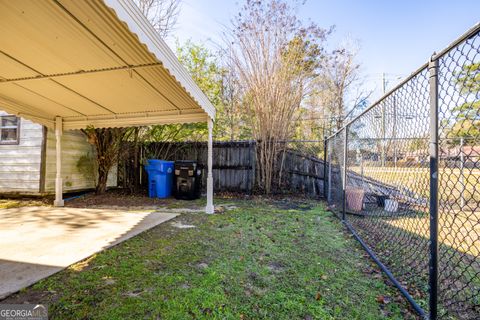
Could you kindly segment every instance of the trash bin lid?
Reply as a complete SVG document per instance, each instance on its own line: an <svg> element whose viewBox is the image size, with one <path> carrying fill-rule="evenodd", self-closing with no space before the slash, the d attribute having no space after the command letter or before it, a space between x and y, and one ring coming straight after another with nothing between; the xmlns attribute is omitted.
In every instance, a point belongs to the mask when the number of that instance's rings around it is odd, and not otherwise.
<svg viewBox="0 0 480 320"><path fill-rule="evenodd" d="M174 166L174 162L173 161L169 161L154 159L149 159L148 162L148 166L150 169L149 173L150 172L161 174L171 174L173 171Z"/></svg>
<svg viewBox="0 0 480 320"><path fill-rule="evenodd" d="M157 159L148 159L147 161L150 166L156 166L164 164L169 164L173 165L174 163L173 161L169 161Z"/></svg>
<svg viewBox="0 0 480 320"><path fill-rule="evenodd" d="M179 163L177 164L194 164L198 161L192 160L176 160L175 163L175 164Z"/></svg>
<svg viewBox="0 0 480 320"><path fill-rule="evenodd" d="M176 170L183 169L196 169L197 165L197 161L189 160L177 160L179 161L175 161L175 168Z"/></svg>

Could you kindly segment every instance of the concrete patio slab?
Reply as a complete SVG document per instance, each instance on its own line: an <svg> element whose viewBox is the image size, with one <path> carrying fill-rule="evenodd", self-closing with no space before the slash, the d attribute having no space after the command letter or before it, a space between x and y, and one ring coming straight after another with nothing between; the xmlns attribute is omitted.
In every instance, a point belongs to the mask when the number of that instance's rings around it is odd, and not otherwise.
<svg viewBox="0 0 480 320"><path fill-rule="evenodd" d="M61 208L45 207L23 207L0 210L0 299L30 285L98 252L128 239L159 224L176 217L179 213L151 211L134 211L98 209Z"/></svg>

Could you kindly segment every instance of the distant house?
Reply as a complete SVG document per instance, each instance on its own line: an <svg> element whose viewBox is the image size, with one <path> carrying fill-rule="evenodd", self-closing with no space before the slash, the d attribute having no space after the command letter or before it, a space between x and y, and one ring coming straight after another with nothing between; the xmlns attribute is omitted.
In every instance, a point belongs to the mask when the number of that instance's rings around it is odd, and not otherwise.
<svg viewBox="0 0 480 320"><path fill-rule="evenodd" d="M469 163L469 166L474 166L478 167L477 163L480 163L480 146L472 146L466 145L462 147L458 146L448 146L442 145L439 149L440 160L445 161L457 161L461 160L462 152L465 163ZM428 165L429 161L429 151L426 147L425 149L419 149L414 151L402 152L398 152L397 157L397 161L415 164ZM379 160L379 155L377 153L369 156L371 160ZM388 161L392 161L393 159L391 151L387 157ZM367 159L364 155L362 159ZM366 153L366 150L362 155Z"/></svg>
<svg viewBox="0 0 480 320"><path fill-rule="evenodd" d="M49 130L41 125L32 122L0 111L0 193L39 194L55 193L55 136L53 130ZM62 137L62 152L63 158L62 165L63 187L64 192L77 191L94 188L96 172L94 162L94 148L87 142L83 133L78 131L65 131ZM117 171L115 167L109 175L108 186L116 186L117 176Z"/></svg>
<svg viewBox="0 0 480 320"><path fill-rule="evenodd" d="M415 163L423 163L428 160L429 155L427 149L418 149L420 150L411 151L403 153L399 153L398 156L398 160L402 160L406 162Z"/></svg>
<svg viewBox="0 0 480 320"><path fill-rule="evenodd" d="M475 161L475 162L480 160L480 146L476 146L464 145L463 147L457 146L449 148L441 148L440 151L441 158L453 160L457 159L458 161L459 157L460 159L462 152L464 157L470 161Z"/></svg>

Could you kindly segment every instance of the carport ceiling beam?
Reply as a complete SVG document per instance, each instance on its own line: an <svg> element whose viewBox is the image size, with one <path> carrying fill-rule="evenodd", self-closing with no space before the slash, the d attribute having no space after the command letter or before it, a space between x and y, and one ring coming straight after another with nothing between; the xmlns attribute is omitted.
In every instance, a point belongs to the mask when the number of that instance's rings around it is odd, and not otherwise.
<svg viewBox="0 0 480 320"><path fill-rule="evenodd" d="M165 124L188 123L204 122L208 119L208 115L201 113L182 113L178 111L166 112L163 114L147 113L142 116L133 114L130 114L127 118L122 115L118 115L117 117L97 118L99 119L92 118L86 119L64 118L63 127L64 130L73 130L85 128L88 126L92 126L96 128L117 127L124 127L143 126Z"/></svg>
<svg viewBox="0 0 480 320"><path fill-rule="evenodd" d="M19 82L34 80L49 79L53 79L63 77L82 75L88 74L108 72L126 70L134 70L153 67L162 66L162 63L148 63L150 64L131 65L106 68L90 70L82 70L74 72L56 74L48 75L43 75L43 74L35 76L29 77L16 78L8 79L0 79L0 83Z"/></svg>

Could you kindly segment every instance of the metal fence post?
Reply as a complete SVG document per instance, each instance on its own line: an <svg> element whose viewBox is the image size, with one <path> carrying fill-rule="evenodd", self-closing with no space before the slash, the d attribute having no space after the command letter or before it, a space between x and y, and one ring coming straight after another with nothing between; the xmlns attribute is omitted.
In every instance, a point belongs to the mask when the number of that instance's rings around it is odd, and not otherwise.
<svg viewBox="0 0 480 320"><path fill-rule="evenodd" d="M327 154L328 150L327 139L324 139L324 154L323 179L323 195L326 200L327 198Z"/></svg>
<svg viewBox="0 0 480 320"><path fill-rule="evenodd" d="M429 80L430 88L430 144L429 148L430 158L430 206L429 210L430 214L430 248L429 271L429 296L430 318L432 320L437 319L438 279L438 181L439 175L438 171L439 153L438 140L439 142L438 131L438 59L433 58L434 54L431 59L428 66L430 76Z"/></svg>
<svg viewBox="0 0 480 320"><path fill-rule="evenodd" d="M332 141L329 151L328 149L327 152L327 158L328 166L327 171L328 169L327 178L328 176L327 185L327 202L329 206L331 203L332 182L333 178L332 177L332 152L334 151L333 140ZM330 139L334 139L335 138L330 137Z"/></svg>
<svg viewBox="0 0 480 320"><path fill-rule="evenodd" d="M465 201L465 188L464 169L465 165L464 148L464 139L462 136L460 139L460 174L461 194L461 205L460 209L464 211Z"/></svg>
<svg viewBox="0 0 480 320"><path fill-rule="evenodd" d="M342 171L343 178L342 176L343 183L343 187L342 216L342 220L345 221L346 217L346 209L347 205L346 196L346 189L347 169L347 163L348 143L348 125L344 127L344 144L343 153L344 151L343 157L344 155L343 164L343 173Z"/></svg>

